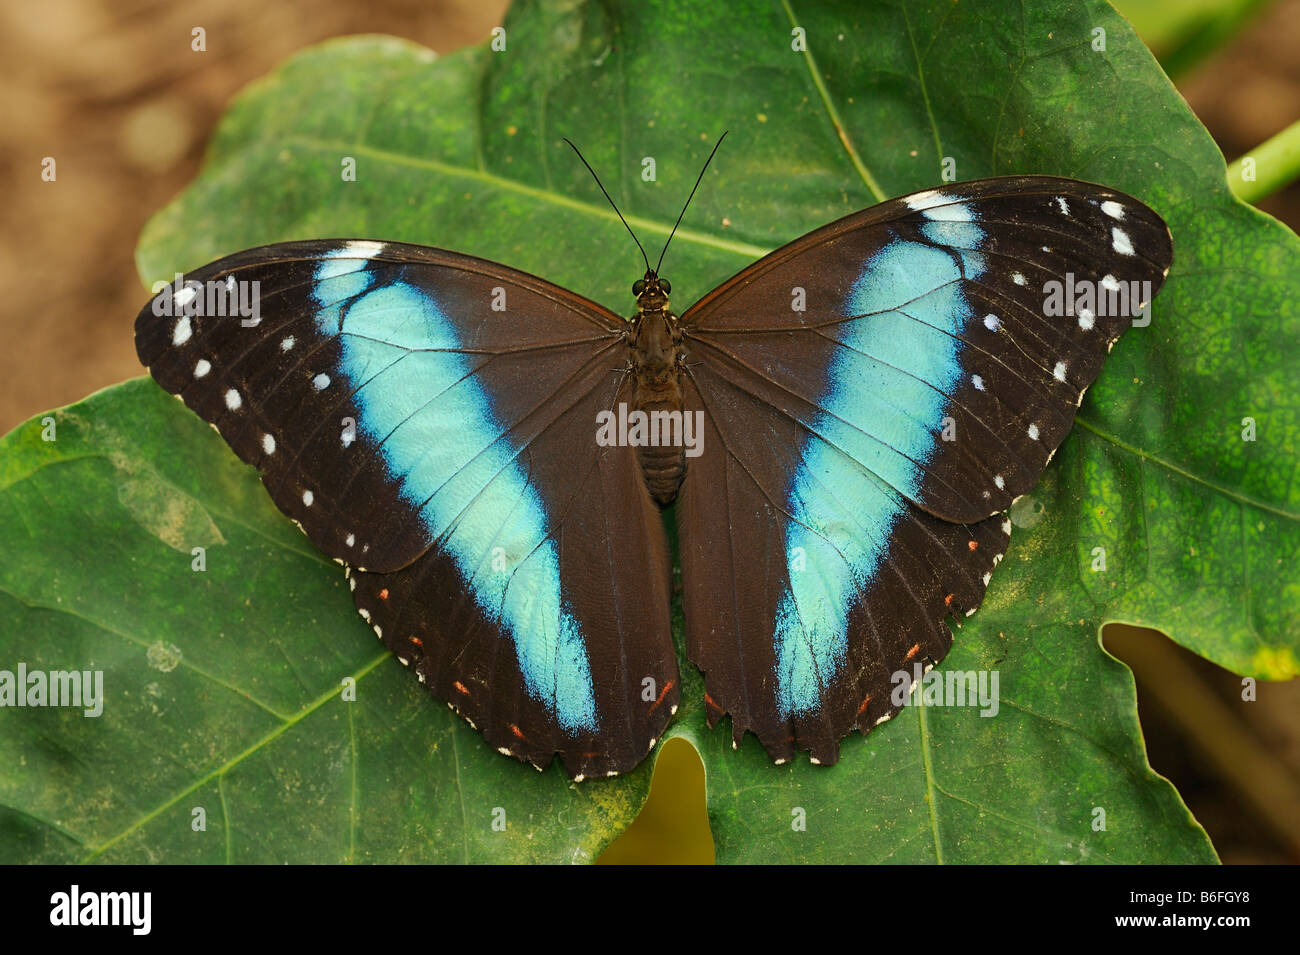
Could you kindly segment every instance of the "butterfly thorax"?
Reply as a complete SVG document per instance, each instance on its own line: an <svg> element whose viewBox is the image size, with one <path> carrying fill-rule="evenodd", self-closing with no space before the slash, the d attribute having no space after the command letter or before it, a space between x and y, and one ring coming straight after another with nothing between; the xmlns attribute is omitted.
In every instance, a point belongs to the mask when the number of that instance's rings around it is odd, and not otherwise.
<svg viewBox="0 0 1300 955"><path fill-rule="evenodd" d="M638 312L630 319L630 366L635 379L633 410L643 412L647 421L649 442L638 446L638 457L647 486L653 498L663 507L673 502L684 476L686 464L685 448L682 440L683 406L680 371L684 361L682 338L677 316L670 310L666 285L648 272L643 290L638 293Z"/></svg>

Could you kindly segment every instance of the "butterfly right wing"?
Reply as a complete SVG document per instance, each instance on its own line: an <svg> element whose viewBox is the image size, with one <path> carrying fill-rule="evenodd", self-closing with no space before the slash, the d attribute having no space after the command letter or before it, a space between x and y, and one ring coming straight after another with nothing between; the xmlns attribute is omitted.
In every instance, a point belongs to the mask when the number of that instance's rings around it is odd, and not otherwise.
<svg viewBox="0 0 1300 955"><path fill-rule="evenodd" d="M1079 401L1137 308L1158 291L1172 261L1171 236L1160 216L1134 198L1097 185L1050 177L1009 177L953 184L883 203L795 240L726 281L683 315L687 405L705 418L704 451L688 468L677 508L688 654L705 671L710 723L730 712L736 740L752 728L774 760L786 760L803 748L822 764L838 759L839 739L855 728L865 733L903 706L903 678L942 658L953 640L945 619L974 611L1007 545L1010 525L1002 512L1030 489L1071 427ZM1095 298L1074 299L1071 287L1098 291ZM1069 300L1071 308L1057 309L1053 289Z"/></svg>
<svg viewBox="0 0 1300 955"><path fill-rule="evenodd" d="M418 246L334 241L272 245L236 254L188 275L201 293L164 289L137 319L137 349L156 379L217 428L241 457L258 467L274 500L326 553L349 566L358 608L388 647L500 750L543 767L558 752L572 776L625 772L641 761L675 709L677 673L668 620L669 562L661 522L641 480L633 449L596 447L596 413L614 408L629 388L622 319L551 284L493 263ZM244 319L212 301L257 288L258 315ZM203 293L206 314L183 313Z"/></svg>

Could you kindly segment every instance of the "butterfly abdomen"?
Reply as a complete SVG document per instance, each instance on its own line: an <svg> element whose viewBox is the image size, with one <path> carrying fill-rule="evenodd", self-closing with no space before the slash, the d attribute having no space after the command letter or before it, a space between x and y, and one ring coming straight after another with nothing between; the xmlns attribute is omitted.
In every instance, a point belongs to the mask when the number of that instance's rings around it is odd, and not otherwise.
<svg viewBox="0 0 1300 955"><path fill-rule="evenodd" d="M646 430L642 440L636 442L639 462L650 494L662 508L672 503L684 478L686 465L683 402L680 378L681 348L676 316L666 308L666 299L663 308L641 311L633 321L635 329L632 338L632 366L636 381L634 411L640 412Z"/></svg>
<svg viewBox="0 0 1300 955"><path fill-rule="evenodd" d="M655 446L651 445L638 448L638 457L647 486L652 496L661 507L666 507L674 500L685 474L685 456L683 446ZM646 413L650 420L672 422L681 419L681 404L680 399L675 402L665 401L638 401L638 408Z"/></svg>

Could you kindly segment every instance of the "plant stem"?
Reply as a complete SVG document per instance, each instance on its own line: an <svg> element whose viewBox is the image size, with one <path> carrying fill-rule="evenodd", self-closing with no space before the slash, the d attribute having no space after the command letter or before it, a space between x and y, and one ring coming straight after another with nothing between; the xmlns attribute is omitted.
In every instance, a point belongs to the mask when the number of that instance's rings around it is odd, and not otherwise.
<svg viewBox="0 0 1300 955"><path fill-rule="evenodd" d="M1300 121L1298 121L1232 163L1228 168L1228 180L1230 188L1238 198L1253 204L1279 190L1300 177ZM1244 172L1250 172L1253 178L1249 180L1242 177ZM1247 160L1253 160L1253 170L1246 167Z"/></svg>
<svg viewBox="0 0 1300 955"><path fill-rule="evenodd" d="M1155 4L1151 9L1144 10L1140 20L1145 26L1138 31L1144 40L1150 42L1167 74L1177 81L1191 72L1212 56L1229 45L1270 0L1179 0L1180 2ZM1128 16L1127 6L1135 6L1127 2L1119 7Z"/></svg>

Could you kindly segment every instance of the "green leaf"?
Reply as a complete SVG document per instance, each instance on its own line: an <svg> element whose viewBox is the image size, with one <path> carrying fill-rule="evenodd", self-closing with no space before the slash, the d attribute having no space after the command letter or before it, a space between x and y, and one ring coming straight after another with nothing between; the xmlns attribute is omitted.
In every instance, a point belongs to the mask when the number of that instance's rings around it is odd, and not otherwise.
<svg viewBox="0 0 1300 955"><path fill-rule="evenodd" d="M671 729L702 752L718 861L1213 861L1213 849L1170 785L1146 765L1129 671L1099 647L1099 627L1112 619L1151 625L1226 667L1265 678L1294 675L1298 634L1296 431L1294 380L1300 240L1228 194L1222 158L1129 28L1103 4L938 3L898 5L676 4L521 6L507 19L505 52L480 47L444 58L385 37L336 41L305 52L241 96L223 122L200 180L149 224L137 254L147 283L247 246L294 237L363 236L451 247L536 272L625 313L640 256L560 136L577 141L650 248L663 241L716 134L732 130L665 261L679 300L690 301L773 246L878 199L936 184L946 156L962 179L1027 171L1096 180L1143 197L1171 222L1177 262L1148 326L1123 337L1041 485L1013 509L1014 539L980 612L966 621L939 672L997 671L1000 709L911 707L866 738L847 738L837 767L773 766L752 738L732 753L727 727L704 728L701 678L685 665L682 707ZM634 818L648 788L650 762L628 777L573 786L556 766L540 775L498 755L382 653L355 614L341 577L269 503L255 478L199 420L148 382L132 382L57 413L58 441L45 443L34 420L0 444L0 600L7 657L35 668L102 667L108 701L98 720L67 710L0 710L0 854L7 860L587 860ZM190 546L206 546L207 571L192 572ZM207 832L191 831L193 807L207 808ZM356 703L340 699L340 680L356 678ZM1090 48L1093 26L1106 27L1106 52ZM357 159L357 181L339 176L343 157ZM806 30L808 52L792 50L793 27ZM1257 441L1242 441L1242 418L1256 420ZM657 181L642 180L643 157L655 158ZM1094 547L1106 548L1106 571L1094 571Z"/></svg>

